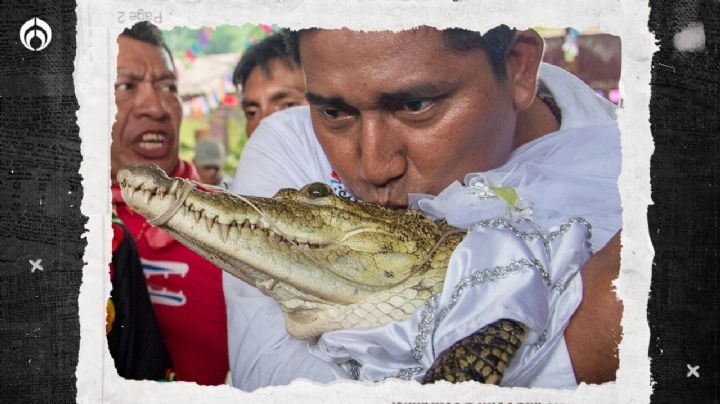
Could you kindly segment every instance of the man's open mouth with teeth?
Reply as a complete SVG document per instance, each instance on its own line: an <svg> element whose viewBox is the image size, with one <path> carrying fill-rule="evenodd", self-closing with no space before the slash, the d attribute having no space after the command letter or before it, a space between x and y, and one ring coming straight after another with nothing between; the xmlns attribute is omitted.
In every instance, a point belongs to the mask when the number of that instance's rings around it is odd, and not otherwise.
<svg viewBox="0 0 720 404"><path fill-rule="evenodd" d="M166 134L158 131L148 131L136 137L133 146L134 149L137 154L147 159L152 159L163 158L169 150L170 146L171 140Z"/></svg>
<svg viewBox="0 0 720 404"><path fill-rule="evenodd" d="M141 139L139 145L142 148L151 150L161 148L165 140L165 135L161 133L146 133L141 136Z"/></svg>

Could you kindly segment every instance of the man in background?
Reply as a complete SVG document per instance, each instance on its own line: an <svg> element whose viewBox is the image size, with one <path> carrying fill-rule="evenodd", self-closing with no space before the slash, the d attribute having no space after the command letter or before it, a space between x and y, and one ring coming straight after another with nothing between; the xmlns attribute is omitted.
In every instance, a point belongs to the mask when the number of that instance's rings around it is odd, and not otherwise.
<svg viewBox="0 0 720 404"><path fill-rule="evenodd" d="M304 77L301 68L288 53L282 33L277 33L268 37L249 48L241 58L233 73L233 81L241 99L241 106L246 118L246 133L249 138L262 119L277 111L300 105L306 105Z"/></svg>
<svg viewBox="0 0 720 404"><path fill-rule="evenodd" d="M160 30L148 22L139 22L129 29L125 29L118 39L117 78L114 88L117 111L116 120L112 128L111 167L113 203L118 215L136 242L154 311L174 367L176 380L196 382L200 384L211 385L224 383L228 370L226 313L222 289L221 271L208 261L186 248L163 231L148 224L144 218L127 208L120 195L119 186L114 181L118 170L127 163L155 163L171 176L200 181L194 165L179 159L179 132L182 112L177 90L176 75L171 54L163 41Z"/></svg>
<svg viewBox="0 0 720 404"><path fill-rule="evenodd" d="M228 189L232 179L224 174L223 168L225 164L226 155L224 146L219 142L213 139L205 138L197 141L195 147L195 155L193 162L203 183Z"/></svg>

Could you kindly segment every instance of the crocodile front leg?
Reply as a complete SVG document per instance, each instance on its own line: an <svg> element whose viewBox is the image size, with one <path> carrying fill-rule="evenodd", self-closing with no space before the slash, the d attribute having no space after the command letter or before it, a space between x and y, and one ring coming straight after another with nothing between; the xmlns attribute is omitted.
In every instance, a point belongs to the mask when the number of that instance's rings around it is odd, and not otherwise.
<svg viewBox="0 0 720 404"><path fill-rule="evenodd" d="M502 319L484 327L454 344L438 356L432 366L423 377L422 383L432 383L439 380L445 380L453 383L472 380L490 384L499 384L502 379L504 372L525 338L527 333L527 327L523 324L509 319Z"/></svg>

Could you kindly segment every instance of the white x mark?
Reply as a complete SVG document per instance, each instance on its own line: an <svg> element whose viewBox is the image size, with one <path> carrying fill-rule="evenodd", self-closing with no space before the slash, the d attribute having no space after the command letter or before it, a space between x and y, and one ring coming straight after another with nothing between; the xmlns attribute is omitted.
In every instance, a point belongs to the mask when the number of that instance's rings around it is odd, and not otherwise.
<svg viewBox="0 0 720 404"><path fill-rule="evenodd" d="M43 271L44 269L40 264L42 260L43 259L39 259L35 260L29 260L29 263L32 265L31 272L34 273L36 269Z"/></svg>
<svg viewBox="0 0 720 404"><path fill-rule="evenodd" d="M690 364L687 364L687 367L689 370L686 377L694 376L698 378L700 377L698 371L700 366L699 365L695 366L691 366Z"/></svg>

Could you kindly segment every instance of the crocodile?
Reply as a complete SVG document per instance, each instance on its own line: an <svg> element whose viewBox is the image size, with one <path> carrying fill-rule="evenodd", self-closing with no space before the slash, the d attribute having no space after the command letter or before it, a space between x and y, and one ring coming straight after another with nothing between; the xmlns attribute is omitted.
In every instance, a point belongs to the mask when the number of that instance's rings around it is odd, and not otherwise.
<svg viewBox="0 0 720 404"><path fill-rule="evenodd" d="M170 178L156 166L148 164L127 165L116 174L122 197L131 208L222 269L252 285L278 302L283 312L287 331L294 338L314 339L326 332L357 327L372 327L406 319L427 300L441 291L451 254L466 234L466 230L452 227L443 220L433 221L416 209L396 211L372 203L346 200L335 195L326 183L311 183L300 189L282 189L272 198L245 196L214 190L207 186L179 178ZM527 334L527 328L519 322L503 319L479 330L456 343L438 356L433 365L424 375L423 382L473 380L497 384Z"/></svg>

